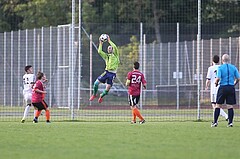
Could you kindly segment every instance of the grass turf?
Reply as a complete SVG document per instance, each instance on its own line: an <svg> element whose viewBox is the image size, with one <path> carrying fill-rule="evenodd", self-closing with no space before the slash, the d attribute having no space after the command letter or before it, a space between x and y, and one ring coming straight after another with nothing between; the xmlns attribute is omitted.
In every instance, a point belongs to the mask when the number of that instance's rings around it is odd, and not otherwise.
<svg viewBox="0 0 240 159"><path fill-rule="evenodd" d="M209 122L147 122L143 125L137 124L132 125L127 122L54 122L50 124L43 122L36 124L29 122L25 123L13 122L0 122L0 150L1 158L8 159L24 159L28 158L43 159L62 159L69 158L73 159L77 158L88 159L131 159L135 158L140 159L151 159L155 158L172 159L210 159L214 158L223 159L235 159L240 156L239 145L240 138L239 133L240 128L239 123L235 123L234 128L226 128L227 122L220 122L218 128L211 128Z"/></svg>

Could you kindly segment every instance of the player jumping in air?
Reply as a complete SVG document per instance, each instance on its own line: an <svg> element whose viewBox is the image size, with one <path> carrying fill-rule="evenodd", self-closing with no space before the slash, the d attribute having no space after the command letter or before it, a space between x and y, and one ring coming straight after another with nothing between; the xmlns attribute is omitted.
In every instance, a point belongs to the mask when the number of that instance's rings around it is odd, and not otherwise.
<svg viewBox="0 0 240 159"><path fill-rule="evenodd" d="M108 46L107 51L109 53L105 53L102 49L103 42L99 39L99 45L98 52L101 57L105 60L105 65L106 65L104 73L103 73L98 77L94 83L93 88L93 93L89 100L90 101L94 100L95 97L97 97L97 93L99 84L102 83L106 83L106 89L101 93L99 98L98 101L100 104L103 100L103 98L106 94L107 95L113 84L113 81L116 77L117 70L120 63L119 56L119 52L117 46L111 41L109 35L107 40L110 45Z"/></svg>
<svg viewBox="0 0 240 159"><path fill-rule="evenodd" d="M134 62L134 64L133 71L129 72L127 76L126 86L128 86L128 100L132 111L132 115L133 117L131 122L132 124L136 123L136 118L137 116L140 120L139 123L141 124L145 123L145 121L140 112L137 105L139 101L140 97L141 90L141 86L143 86L144 89L146 89L146 85L147 83L144 77L143 73L142 73L138 70L139 68L139 64L138 62Z"/></svg>

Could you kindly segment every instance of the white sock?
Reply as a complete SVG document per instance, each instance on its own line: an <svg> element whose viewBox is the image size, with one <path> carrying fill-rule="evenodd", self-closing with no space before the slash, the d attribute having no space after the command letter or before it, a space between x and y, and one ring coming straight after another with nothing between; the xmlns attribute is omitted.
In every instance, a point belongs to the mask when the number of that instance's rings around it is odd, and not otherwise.
<svg viewBox="0 0 240 159"><path fill-rule="evenodd" d="M228 119L228 115L226 114L222 108L220 108L220 115L224 117L226 118L224 119Z"/></svg>
<svg viewBox="0 0 240 159"><path fill-rule="evenodd" d="M34 118L37 110L35 109L34 109L34 116L33 114Z"/></svg>
<svg viewBox="0 0 240 159"><path fill-rule="evenodd" d="M24 120L26 118L30 109L30 106L28 104L25 108L23 118Z"/></svg>

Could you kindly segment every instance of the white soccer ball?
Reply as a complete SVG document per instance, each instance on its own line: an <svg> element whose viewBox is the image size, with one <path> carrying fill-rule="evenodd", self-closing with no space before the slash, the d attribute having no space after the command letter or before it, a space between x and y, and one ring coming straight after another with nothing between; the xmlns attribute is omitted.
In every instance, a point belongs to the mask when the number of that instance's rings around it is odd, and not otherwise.
<svg viewBox="0 0 240 159"><path fill-rule="evenodd" d="M106 34L100 34L102 35L98 38L103 42L106 42L108 39L108 35Z"/></svg>

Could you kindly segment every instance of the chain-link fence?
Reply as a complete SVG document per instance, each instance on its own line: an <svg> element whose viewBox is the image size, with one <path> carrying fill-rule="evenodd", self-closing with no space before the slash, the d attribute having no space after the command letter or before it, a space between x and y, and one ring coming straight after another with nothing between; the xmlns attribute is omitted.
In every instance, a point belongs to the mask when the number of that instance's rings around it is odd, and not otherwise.
<svg viewBox="0 0 240 159"><path fill-rule="evenodd" d="M74 43L71 42L72 34L71 25L64 25L55 27L0 33L0 64L2 69L0 71L0 121L16 120L20 122L24 109L25 105L22 94L22 79L25 65L32 65L36 74L38 70L44 71L49 81L47 88L47 92L46 100L51 108L51 114L52 120L59 121L67 120L98 121L129 121L131 118L131 113L127 99L127 90L124 85L127 72L132 70L132 65L135 60L139 60L141 64L140 69L145 75L147 82L147 90L144 90L141 96L141 110L147 121L174 121L197 120L197 79L196 74L197 64L197 60L200 60L200 77L201 99L200 97L201 110L200 119L205 120L212 120L212 111L209 90L204 90L207 69L211 64L211 57L216 54L220 56L228 52L231 58L231 62L239 68L239 63L240 59L239 52L240 40L237 36L221 38L207 33L202 36L200 51L200 59L197 58L196 26L192 25L180 24L180 34L179 53L177 56L176 31L177 31L176 24L163 24L161 27L161 43L155 43L156 35L144 28L149 24L143 24L141 36L141 24L127 24L133 28L122 34L125 24L114 24L114 31L109 34L112 41L116 43L120 51L122 63L118 69L117 78L109 94L104 99L103 103L99 104L97 101L89 102L89 98L91 93L91 86L95 80L104 70L105 64L97 52L98 42L98 38L102 32L91 35L91 31L99 24L88 24L85 31L85 25L81 30L81 41L76 38ZM178 63L179 69L179 98L177 98L176 79L176 69ZM236 115L235 120L239 120L239 90L237 86L237 98ZM73 98L70 88L73 80ZM74 31L77 38L78 36L78 27ZM105 86L100 86L99 93L103 90ZM69 57L73 50L73 59ZM29 118L32 119L33 115L29 113ZM178 55L179 62L175 61ZM103 48L106 50L106 43ZM132 40L134 36L136 41ZM133 55L134 50L137 53ZM73 107L70 106L72 101ZM71 72L74 72L73 77Z"/></svg>

